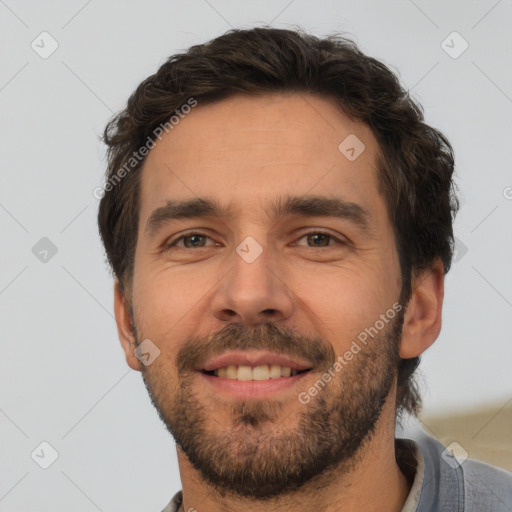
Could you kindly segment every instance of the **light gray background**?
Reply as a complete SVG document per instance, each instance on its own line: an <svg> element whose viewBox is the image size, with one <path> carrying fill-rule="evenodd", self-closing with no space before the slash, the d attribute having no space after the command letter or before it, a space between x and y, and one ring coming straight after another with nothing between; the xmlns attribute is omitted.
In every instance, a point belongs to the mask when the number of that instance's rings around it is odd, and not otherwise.
<svg viewBox="0 0 512 512"><path fill-rule="evenodd" d="M103 182L104 148L98 138L112 113L122 109L130 93L172 53L215 37L228 29L266 23L285 28L297 24L320 36L339 30L351 35L364 51L399 70L404 84L425 107L426 120L447 134L455 148L462 207L456 223L456 236L465 247L447 278L443 333L423 358L426 411L453 411L487 403L508 408L512 395L510 364L512 357L512 229L512 159L510 151L512 136L512 1L452 1L276 1L242 2L214 0L124 2L104 1L31 2L0 0L0 173L0 225L2 240L0 267L1 377L0 408L0 511L159 511L180 486L174 445L149 402L140 375L127 367L117 338L112 313L112 280L106 268L96 226L97 201L91 191ZM59 458L45 471L29 455L45 440L57 450ZM46 30L60 45L48 59L41 58L30 46ZM456 60L447 54L441 43L455 30L470 44ZM59 251L45 262L38 260L31 249L42 237L48 237ZM460 50L461 40L444 43Z"/></svg>

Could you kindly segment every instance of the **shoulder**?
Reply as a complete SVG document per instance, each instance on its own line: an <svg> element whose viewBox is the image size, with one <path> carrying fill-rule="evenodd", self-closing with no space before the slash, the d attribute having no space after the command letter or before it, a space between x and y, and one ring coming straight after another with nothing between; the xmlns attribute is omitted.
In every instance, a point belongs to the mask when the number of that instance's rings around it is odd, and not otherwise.
<svg viewBox="0 0 512 512"><path fill-rule="evenodd" d="M464 476L465 492L466 502L474 507L474 511L487 510L494 512L510 512L512 509L512 473L479 461L468 459L461 464ZM468 512L472 510L468 508Z"/></svg>
<svg viewBox="0 0 512 512"><path fill-rule="evenodd" d="M422 487L420 504L435 503L440 510L464 510L464 512L512 512L512 473L477 460L458 457L439 441L426 433L424 429L417 429L400 436L412 440L420 450L424 465L425 476ZM416 510L438 510L438 508L420 507Z"/></svg>

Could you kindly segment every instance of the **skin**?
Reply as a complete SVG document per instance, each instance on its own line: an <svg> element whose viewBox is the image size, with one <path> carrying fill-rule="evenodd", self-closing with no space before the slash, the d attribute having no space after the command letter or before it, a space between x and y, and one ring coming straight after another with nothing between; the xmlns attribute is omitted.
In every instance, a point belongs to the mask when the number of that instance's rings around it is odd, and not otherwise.
<svg viewBox="0 0 512 512"><path fill-rule="evenodd" d="M248 326L271 321L327 341L337 355L346 353L357 334L373 323L399 299L401 288L400 268L391 222L377 184L376 167L378 144L369 127L344 115L331 101L311 95L275 94L256 98L239 95L210 105L199 105L150 151L142 173L139 228L132 285L126 298L115 283L115 312L119 336L129 366L134 370L150 372L134 355L135 340L130 313L130 301L140 340L150 338L161 350L153 366L172 388L179 386L175 357L190 337L210 335L230 323L240 322ZM370 441L362 447L352 470L339 479L326 474L323 481L302 489L299 502L304 510L338 511L342 502L344 511L400 511L410 489L395 460L394 443L395 419L395 390L393 386ZM400 348L401 358L420 356L436 339L441 327L444 275L441 261L437 261L413 279L413 294L406 308ZM178 457L185 507L214 512L230 510L297 510L297 496L282 496L268 502L219 495L211 489L178 446ZM267 200L287 194L335 197L356 203L369 212L367 231L347 219L299 216L269 217ZM236 214L231 218L182 219L167 224L151 237L144 231L151 212L171 200L186 200L206 196L233 207ZM233 427L233 413L227 397L219 397L197 377L190 384L198 400L208 409L215 400L215 416L208 427L217 433ZM312 386L319 375L306 375L300 389L283 395L277 429L293 429L304 406L297 399L297 392ZM210 237L205 247L197 249L176 246L163 251L164 242L177 239L191 229ZM351 133L365 143L366 150L354 161L349 161L337 147ZM264 249L260 256L250 265L234 250L249 235ZM326 231L348 244L331 241L329 247L311 247L305 234Z"/></svg>

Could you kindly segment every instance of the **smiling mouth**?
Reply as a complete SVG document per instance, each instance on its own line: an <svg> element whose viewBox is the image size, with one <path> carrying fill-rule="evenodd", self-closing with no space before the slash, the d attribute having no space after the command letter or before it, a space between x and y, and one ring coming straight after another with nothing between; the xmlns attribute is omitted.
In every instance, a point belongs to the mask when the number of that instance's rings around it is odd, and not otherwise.
<svg viewBox="0 0 512 512"><path fill-rule="evenodd" d="M202 373L211 376L229 380L248 381L265 381L274 379L289 378L304 373L308 372L312 369L309 368L301 370L293 369L288 366L282 366L275 364L270 365L260 365L256 366L242 365L231 365L210 371L202 370Z"/></svg>

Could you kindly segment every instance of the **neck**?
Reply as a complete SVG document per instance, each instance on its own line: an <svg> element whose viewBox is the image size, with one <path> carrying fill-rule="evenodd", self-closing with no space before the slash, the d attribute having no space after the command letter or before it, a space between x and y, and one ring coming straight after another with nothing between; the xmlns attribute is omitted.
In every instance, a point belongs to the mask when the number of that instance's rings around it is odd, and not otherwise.
<svg viewBox="0 0 512 512"><path fill-rule="evenodd" d="M178 447L178 459L183 491L183 510L218 512L227 512L245 510L252 512L261 512L271 510L285 512L297 510L297 503L304 510L312 510L354 512L400 512L410 490L410 485L398 466L395 457L395 423L394 406L391 411L388 403L384 408L380 419L370 440L363 444L350 471L346 472L343 468L336 468L317 476L296 492L263 501L224 494L213 488L201 478L200 474L193 468L185 454Z"/></svg>

